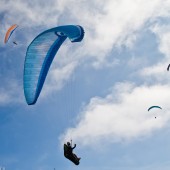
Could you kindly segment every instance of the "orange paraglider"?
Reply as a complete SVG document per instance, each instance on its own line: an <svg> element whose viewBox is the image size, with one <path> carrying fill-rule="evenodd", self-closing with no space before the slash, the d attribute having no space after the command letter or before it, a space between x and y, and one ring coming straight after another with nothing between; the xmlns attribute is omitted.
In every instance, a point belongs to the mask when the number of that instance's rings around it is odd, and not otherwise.
<svg viewBox="0 0 170 170"><path fill-rule="evenodd" d="M19 26L15 24L11 26L7 31L5 36L4 43L7 43L9 39L14 31L14 30Z"/></svg>

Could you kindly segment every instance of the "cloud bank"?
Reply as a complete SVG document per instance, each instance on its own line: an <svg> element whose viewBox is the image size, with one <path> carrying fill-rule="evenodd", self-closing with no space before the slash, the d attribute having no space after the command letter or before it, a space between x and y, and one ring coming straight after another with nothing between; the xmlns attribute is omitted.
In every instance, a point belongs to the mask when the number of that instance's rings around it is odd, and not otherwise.
<svg viewBox="0 0 170 170"><path fill-rule="evenodd" d="M170 90L170 86L166 85L143 86L135 87L134 85L127 83L123 84L118 84L114 89L112 93L108 95L104 98L95 97L91 99L90 103L84 108L79 117L77 121L77 125L73 128L68 129L68 130L64 136L64 140L66 140L71 136L76 141L83 145L90 145L98 143L102 141L116 142L127 141L138 138L146 137L156 130L160 129L163 127L165 127L170 119L170 110L169 102ZM153 105L160 105L164 110L154 109L149 112L146 110ZM119 90L117 96L115 96L115 91ZM155 116L157 117L155 120Z"/></svg>

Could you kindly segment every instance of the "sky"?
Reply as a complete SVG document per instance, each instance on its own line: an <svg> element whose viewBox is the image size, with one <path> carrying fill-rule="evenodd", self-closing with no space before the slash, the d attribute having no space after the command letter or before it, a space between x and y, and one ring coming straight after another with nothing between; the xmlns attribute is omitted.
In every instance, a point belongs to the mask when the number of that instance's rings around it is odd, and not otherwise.
<svg viewBox="0 0 170 170"><path fill-rule="evenodd" d="M46 170L52 169L71 170L75 169L84 170L169 170L170 164L170 107L169 103L170 93L170 72L166 70L170 62L170 0L95 0L61 0L0 0L0 54L1 58L0 65L0 166L8 170ZM27 105L23 89L23 74L26 51L28 46L36 36L44 31L62 25L81 25L86 33L82 42L72 43L67 39L60 48L55 57L49 71L40 95L35 105ZM81 159L79 167L75 165L63 156L63 144L71 139L78 145L74 151ZM19 26L9 39L8 43L4 44L4 38L7 30L13 23ZM162 109L153 109L148 112L148 107L158 104ZM15 40L19 45L12 44Z"/></svg>

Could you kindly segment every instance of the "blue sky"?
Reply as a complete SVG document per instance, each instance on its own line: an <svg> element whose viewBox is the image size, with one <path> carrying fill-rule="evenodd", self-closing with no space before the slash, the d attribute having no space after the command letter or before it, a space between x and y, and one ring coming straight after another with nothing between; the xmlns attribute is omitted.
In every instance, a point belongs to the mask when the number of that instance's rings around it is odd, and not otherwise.
<svg viewBox="0 0 170 170"><path fill-rule="evenodd" d="M35 170L57 169L70 170L76 169L85 170L161 170L169 170L170 164L169 158L170 154L170 128L169 124L170 120L169 104L170 90L170 73L166 70L170 60L170 0L154 0L150 1L144 0L109 0L105 1L97 0L88 1L82 0L78 1L74 0L30 0L0 0L0 52L1 58L0 69L0 167L4 167L8 170ZM25 100L23 89L23 73L25 56L27 48L36 35L48 29L62 25L70 25L82 25L85 31L85 36L81 43L72 43L67 39L58 51L50 69L40 96L36 104L32 106L28 106ZM63 143L71 138L78 145L74 152L83 159L78 167L63 157ZM13 24L19 25L7 44L4 44L4 37L7 30ZM149 113L147 109L153 105L162 106L162 110L153 109ZM12 43L14 40L18 42L17 46Z"/></svg>

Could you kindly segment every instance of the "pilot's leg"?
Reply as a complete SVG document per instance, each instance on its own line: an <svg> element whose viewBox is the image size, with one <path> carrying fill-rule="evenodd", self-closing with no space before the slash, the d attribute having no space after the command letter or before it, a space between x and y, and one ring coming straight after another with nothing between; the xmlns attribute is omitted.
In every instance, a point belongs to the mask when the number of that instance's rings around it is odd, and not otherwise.
<svg viewBox="0 0 170 170"><path fill-rule="evenodd" d="M76 154L73 153L74 157L79 160L82 158L78 158Z"/></svg>

